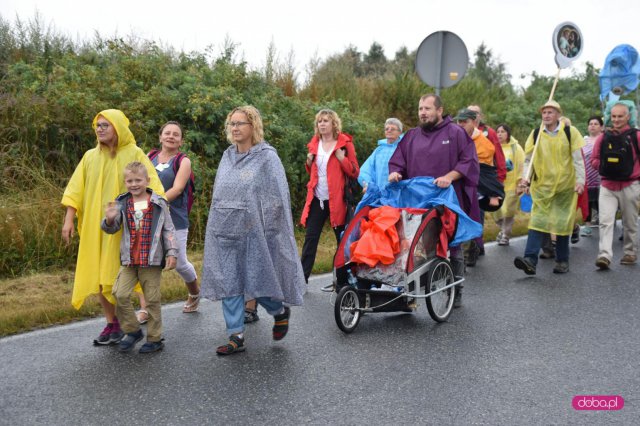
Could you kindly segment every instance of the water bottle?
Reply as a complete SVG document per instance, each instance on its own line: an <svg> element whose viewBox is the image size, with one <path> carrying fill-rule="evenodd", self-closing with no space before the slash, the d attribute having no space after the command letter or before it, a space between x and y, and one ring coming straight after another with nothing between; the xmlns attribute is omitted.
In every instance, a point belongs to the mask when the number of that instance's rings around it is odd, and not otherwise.
<svg viewBox="0 0 640 426"><path fill-rule="evenodd" d="M348 280L347 280L349 285L355 288L356 286L357 288L357 279L353 274L350 268L347 271L348 276Z"/></svg>

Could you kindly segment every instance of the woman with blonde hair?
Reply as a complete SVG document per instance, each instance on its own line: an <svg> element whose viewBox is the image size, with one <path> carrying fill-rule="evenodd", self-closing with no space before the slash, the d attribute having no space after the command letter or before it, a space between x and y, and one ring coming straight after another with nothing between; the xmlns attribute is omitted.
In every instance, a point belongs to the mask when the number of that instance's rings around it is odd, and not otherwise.
<svg viewBox="0 0 640 426"><path fill-rule="evenodd" d="M274 319L272 334L273 340L281 340L288 333L290 305L301 305L303 301L304 280L294 237L289 191L284 169L275 149L265 141L261 116L254 106L235 107L228 115L225 123L228 141L232 144L224 152L217 170L212 199L206 230L201 291L203 297L213 300L222 300L222 307L229 339L227 344L217 347L217 355L228 355L245 350L244 337L244 299L256 299Z"/></svg>
<svg viewBox="0 0 640 426"><path fill-rule="evenodd" d="M307 282L312 270L322 229L328 218L338 243L346 222L347 206L345 199L345 185L348 179L357 179L360 172L352 137L342 131L341 120L333 110L323 109L316 114L314 124L315 134L307 145L308 151L305 168L310 177L307 186L308 191L300 222L307 229L301 255L301 261L305 278Z"/></svg>

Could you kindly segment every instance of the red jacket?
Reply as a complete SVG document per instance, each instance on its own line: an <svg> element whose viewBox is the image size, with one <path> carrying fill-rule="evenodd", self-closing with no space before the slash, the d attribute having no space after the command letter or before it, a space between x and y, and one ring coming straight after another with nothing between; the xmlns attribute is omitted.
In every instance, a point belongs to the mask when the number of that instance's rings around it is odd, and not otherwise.
<svg viewBox="0 0 640 426"><path fill-rule="evenodd" d="M346 210L346 204L344 198L344 189L346 181L345 175L353 179L357 179L359 172L359 167L353 142L353 137L345 133L339 133L335 148L327 164L327 176L329 195L330 223L332 227L340 226L345 224ZM314 197L314 190L318 182L318 172L316 163L314 160L309 168L305 161L305 169L311 175L307 187L307 193L305 205L301 216L300 223L305 227L309 211L310 205ZM319 140L318 136L314 136L307 145L309 153L317 155ZM346 148L346 155L342 163L335 157L335 152L342 148Z"/></svg>
<svg viewBox="0 0 640 426"><path fill-rule="evenodd" d="M483 123L479 124L479 130L481 130L490 141L493 142L495 149L494 160L494 164L496 168L497 176L498 180L502 183L504 183L507 174L505 157L502 148L501 144L494 129L490 127Z"/></svg>

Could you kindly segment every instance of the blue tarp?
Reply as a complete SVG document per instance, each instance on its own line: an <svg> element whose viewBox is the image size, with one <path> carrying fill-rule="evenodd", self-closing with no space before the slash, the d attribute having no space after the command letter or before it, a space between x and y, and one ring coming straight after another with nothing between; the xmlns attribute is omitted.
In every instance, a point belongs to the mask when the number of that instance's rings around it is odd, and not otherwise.
<svg viewBox="0 0 640 426"><path fill-rule="evenodd" d="M608 55L599 76L600 88L600 99L616 100L621 95L627 94L636 89L639 83L640 69L640 63L637 50L629 44L622 44L615 47ZM620 93L613 93L614 88L619 88Z"/></svg>
<svg viewBox="0 0 640 426"><path fill-rule="evenodd" d="M460 208L455 191L452 186L445 189L439 188L433 183L434 177L418 177L386 185L382 190L374 183L370 183L366 193L356 208L356 212L365 206L378 207L383 206L421 208L430 208L440 205L444 205L458 214L458 228L454 239L449 245L456 246L466 241L473 239L482 235L482 225L474 221Z"/></svg>

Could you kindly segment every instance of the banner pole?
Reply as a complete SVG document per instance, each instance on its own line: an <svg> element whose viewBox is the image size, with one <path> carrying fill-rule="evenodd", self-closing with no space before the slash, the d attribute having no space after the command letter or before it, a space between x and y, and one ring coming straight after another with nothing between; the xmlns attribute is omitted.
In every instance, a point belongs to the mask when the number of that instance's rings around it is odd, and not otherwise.
<svg viewBox="0 0 640 426"><path fill-rule="evenodd" d="M534 147L532 152L531 157L526 174L526 179L530 184L531 180L533 171L533 163L535 156L536 151L539 144L539 140L542 134L544 128L544 124L542 121L539 130L536 140L534 142ZM548 101L552 101L559 79L561 68L558 67L556 75L550 94Z"/></svg>

